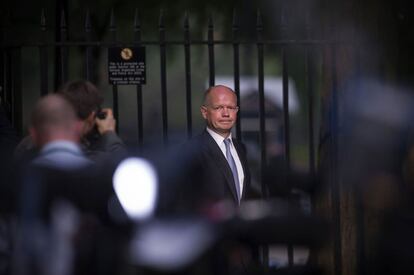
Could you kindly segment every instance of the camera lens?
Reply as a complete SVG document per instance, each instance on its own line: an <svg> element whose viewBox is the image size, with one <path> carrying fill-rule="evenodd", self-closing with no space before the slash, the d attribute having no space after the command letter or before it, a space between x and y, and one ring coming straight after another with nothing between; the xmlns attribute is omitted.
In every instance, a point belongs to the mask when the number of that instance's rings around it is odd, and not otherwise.
<svg viewBox="0 0 414 275"><path fill-rule="evenodd" d="M97 113L97 117L100 119L105 119L106 117L106 113L102 111L100 111Z"/></svg>

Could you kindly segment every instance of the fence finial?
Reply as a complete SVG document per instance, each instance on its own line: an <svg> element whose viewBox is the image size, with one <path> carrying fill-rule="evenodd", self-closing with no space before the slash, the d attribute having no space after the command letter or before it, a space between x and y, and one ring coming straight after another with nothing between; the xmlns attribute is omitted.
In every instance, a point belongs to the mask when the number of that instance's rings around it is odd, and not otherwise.
<svg viewBox="0 0 414 275"><path fill-rule="evenodd" d="M61 13L60 27L62 30L66 30L67 28L66 21L65 10L63 9L62 8Z"/></svg>
<svg viewBox="0 0 414 275"><path fill-rule="evenodd" d="M161 8L160 10L159 23L159 27L160 29L164 29L164 9Z"/></svg>
<svg viewBox="0 0 414 275"><path fill-rule="evenodd" d="M311 38L311 34L312 30L311 23L310 12L311 11L307 10L305 16L305 26L306 34L306 38L309 39Z"/></svg>
<svg viewBox="0 0 414 275"><path fill-rule="evenodd" d="M239 20L237 12L235 8L233 10L232 25L233 31L237 31L239 28Z"/></svg>
<svg viewBox="0 0 414 275"><path fill-rule="evenodd" d="M139 31L141 28L140 15L138 10L136 7L134 14L134 29L135 31Z"/></svg>
<svg viewBox="0 0 414 275"><path fill-rule="evenodd" d="M135 42L140 42L141 40L141 28L140 15L138 10L136 7L134 14L134 38Z"/></svg>
<svg viewBox="0 0 414 275"><path fill-rule="evenodd" d="M110 17L110 30L111 32L115 32L116 30L116 21L113 7L111 10Z"/></svg>
<svg viewBox="0 0 414 275"><path fill-rule="evenodd" d="M188 11L185 11L184 20L184 29L187 30L189 29L189 18Z"/></svg>
<svg viewBox="0 0 414 275"><path fill-rule="evenodd" d="M86 32L90 32L91 30L91 19L89 7L86 11L85 20L85 30Z"/></svg>
<svg viewBox="0 0 414 275"><path fill-rule="evenodd" d="M286 13L286 8L283 6L282 5L281 12L280 23L281 35L282 39L286 38L287 32L287 21L285 13Z"/></svg>
<svg viewBox="0 0 414 275"><path fill-rule="evenodd" d="M42 31L46 31L46 20L45 11L43 7L41 11L41 16L40 23L41 29Z"/></svg>
<svg viewBox="0 0 414 275"><path fill-rule="evenodd" d="M256 27L257 31L262 31L263 29L263 22L260 9L257 9L257 14Z"/></svg>
<svg viewBox="0 0 414 275"><path fill-rule="evenodd" d="M213 19L213 15L211 11L209 14L208 21L208 27L209 31L211 28L211 31L214 27Z"/></svg>

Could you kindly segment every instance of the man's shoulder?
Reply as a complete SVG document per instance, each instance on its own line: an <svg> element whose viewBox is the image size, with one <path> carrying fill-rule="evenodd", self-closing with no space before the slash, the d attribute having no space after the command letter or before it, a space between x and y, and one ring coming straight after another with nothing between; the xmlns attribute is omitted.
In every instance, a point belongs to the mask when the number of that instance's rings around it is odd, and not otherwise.
<svg viewBox="0 0 414 275"><path fill-rule="evenodd" d="M108 131L101 135L99 134L91 135L84 139L82 143L82 147L87 157L96 162L108 161L109 160L122 158L128 154L126 147L124 143L117 133L112 131Z"/></svg>
<svg viewBox="0 0 414 275"><path fill-rule="evenodd" d="M55 146L48 151L43 154L42 153L33 159L32 163L34 166L54 169L66 171L72 171L84 169L88 168L94 165L94 162L87 158L77 146L75 151L71 148L64 146Z"/></svg>
<svg viewBox="0 0 414 275"><path fill-rule="evenodd" d="M200 146L203 146L212 142L213 141L214 141L213 139L208 132L204 130L204 131L192 137L187 141L184 143L185 147L187 147L192 148L190 147L196 146L200 149L199 145Z"/></svg>
<svg viewBox="0 0 414 275"><path fill-rule="evenodd" d="M193 136L176 147L176 148L179 152L181 155L190 156L200 155L206 148L206 144L208 144L208 133L204 131Z"/></svg>

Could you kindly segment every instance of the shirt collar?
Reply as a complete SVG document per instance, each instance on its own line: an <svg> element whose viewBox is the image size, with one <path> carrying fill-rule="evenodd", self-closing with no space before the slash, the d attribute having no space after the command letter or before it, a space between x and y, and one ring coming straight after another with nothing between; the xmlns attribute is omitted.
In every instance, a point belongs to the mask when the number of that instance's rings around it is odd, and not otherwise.
<svg viewBox="0 0 414 275"><path fill-rule="evenodd" d="M53 150L57 148L65 148L73 151L80 152L81 152L80 148L79 147L76 143L70 141L62 140L57 140L46 144L41 150L42 154L43 153Z"/></svg>
<svg viewBox="0 0 414 275"><path fill-rule="evenodd" d="M216 143L220 145L220 144L224 143L224 139L226 139L208 127L206 129L207 131L212 137L216 142ZM231 132L227 138L231 140L232 140L232 137Z"/></svg>

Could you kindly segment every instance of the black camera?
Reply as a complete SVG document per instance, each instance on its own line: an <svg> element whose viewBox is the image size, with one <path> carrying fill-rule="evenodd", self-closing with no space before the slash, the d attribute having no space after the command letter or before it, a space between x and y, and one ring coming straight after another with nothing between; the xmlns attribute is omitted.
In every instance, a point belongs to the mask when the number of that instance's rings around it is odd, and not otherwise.
<svg viewBox="0 0 414 275"><path fill-rule="evenodd" d="M107 114L106 113L106 112L101 109L99 109L96 114L96 116L97 118L103 120L101 119L105 119Z"/></svg>

